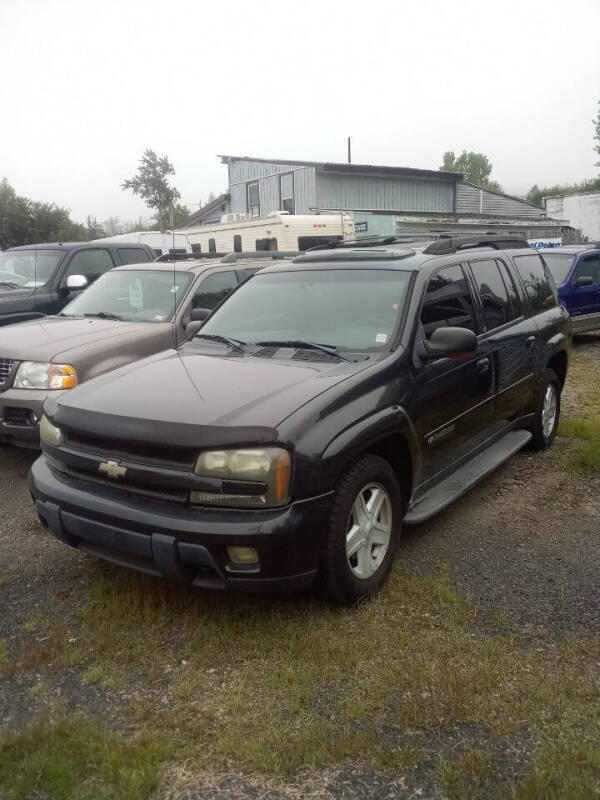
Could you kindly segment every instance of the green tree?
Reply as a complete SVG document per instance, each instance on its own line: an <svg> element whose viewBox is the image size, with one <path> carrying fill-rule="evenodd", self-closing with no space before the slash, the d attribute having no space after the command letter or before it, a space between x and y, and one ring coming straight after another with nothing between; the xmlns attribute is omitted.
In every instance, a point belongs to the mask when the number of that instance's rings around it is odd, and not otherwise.
<svg viewBox="0 0 600 800"><path fill-rule="evenodd" d="M464 150L457 159L453 151L446 151L443 156L443 163L440 169L445 171L458 172L463 173L465 180L484 188L490 189L496 191L502 191L502 188L498 182L489 179L492 169L492 164L484 154Z"/></svg>
<svg viewBox="0 0 600 800"><path fill-rule="evenodd" d="M5 177L0 183L0 241L5 248L24 244L57 241L87 241L90 237L90 231L85 226L71 220L69 210L52 203L37 202L17 194Z"/></svg>
<svg viewBox="0 0 600 800"><path fill-rule="evenodd" d="M94 216L88 215L86 221L86 226L88 239L91 240L101 238L105 236L105 232L103 227L97 220Z"/></svg>
<svg viewBox="0 0 600 800"><path fill-rule="evenodd" d="M186 222L190 215L188 208L182 204L176 203L170 209L166 209L161 215L155 215L155 224L151 226L151 230L164 230L172 228L176 229Z"/></svg>
<svg viewBox="0 0 600 800"><path fill-rule="evenodd" d="M557 184L540 188L536 183L523 198L527 201L539 206L543 206L543 198L548 197L585 192L600 191L600 178L595 179L590 179L571 184Z"/></svg>
<svg viewBox="0 0 600 800"><path fill-rule="evenodd" d="M130 190L143 199L148 207L156 210L157 224L160 230L169 226L170 209L180 197L179 191L169 184L167 177L175 174L174 168L167 156L159 157L152 149L146 149L139 163L138 171L133 178L125 180L122 185L122 190Z"/></svg>

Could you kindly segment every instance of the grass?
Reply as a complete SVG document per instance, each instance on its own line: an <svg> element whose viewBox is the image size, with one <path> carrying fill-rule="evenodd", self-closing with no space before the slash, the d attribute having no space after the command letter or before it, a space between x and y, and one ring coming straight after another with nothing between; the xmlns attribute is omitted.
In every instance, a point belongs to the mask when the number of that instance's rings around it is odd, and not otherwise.
<svg viewBox="0 0 600 800"><path fill-rule="evenodd" d="M174 748L164 737L157 738L148 733L126 738L102 728L91 721L75 717L64 717L55 722L39 722L10 737L0 738L0 786L5 800L24 800L34 797L43 797L49 800L67 800L72 797L81 800L139 800L150 796L158 784L162 767L172 755Z"/></svg>

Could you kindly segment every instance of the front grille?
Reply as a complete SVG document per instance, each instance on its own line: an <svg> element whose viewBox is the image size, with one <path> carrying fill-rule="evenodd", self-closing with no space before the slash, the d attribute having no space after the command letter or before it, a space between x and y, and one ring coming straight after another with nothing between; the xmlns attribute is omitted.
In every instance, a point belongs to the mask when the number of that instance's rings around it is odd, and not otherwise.
<svg viewBox="0 0 600 800"><path fill-rule="evenodd" d="M72 431L67 433L66 442L71 448L102 457L103 460L122 460L145 464L192 470L197 457L197 449L192 450L183 448L159 446L151 443L124 442Z"/></svg>
<svg viewBox="0 0 600 800"><path fill-rule="evenodd" d="M5 407L4 412L4 422L8 425L22 427L32 427L35 423L32 418L32 413L29 408L13 407Z"/></svg>
<svg viewBox="0 0 600 800"><path fill-rule="evenodd" d="M0 358L0 384L4 384L8 379L10 375L14 365L15 361L10 359L4 358Z"/></svg>
<svg viewBox="0 0 600 800"><path fill-rule="evenodd" d="M188 499L188 490L165 486L161 487L123 479L113 480L93 474L86 470L76 468L70 465L61 464L57 471L64 476L68 476L81 482L98 486L108 487L112 491L126 495L135 495L154 500L169 502L186 503ZM58 465L53 465L56 471Z"/></svg>

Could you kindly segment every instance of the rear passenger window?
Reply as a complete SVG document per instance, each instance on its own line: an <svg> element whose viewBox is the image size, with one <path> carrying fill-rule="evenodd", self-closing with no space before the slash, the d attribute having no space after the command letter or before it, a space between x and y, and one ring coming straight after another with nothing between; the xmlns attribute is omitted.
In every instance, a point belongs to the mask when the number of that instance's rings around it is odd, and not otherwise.
<svg viewBox="0 0 600 800"><path fill-rule="evenodd" d="M140 248L119 248L118 251L122 265L148 262L150 260L146 251Z"/></svg>
<svg viewBox="0 0 600 800"><path fill-rule="evenodd" d="M533 254L531 255L517 256L513 259L525 286L528 298L534 313L540 313L557 305L558 301L553 280L539 255Z"/></svg>
<svg viewBox="0 0 600 800"><path fill-rule="evenodd" d="M504 262L498 259L496 263L497 263L501 272L511 305L513 319L522 316L522 305L513 276Z"/></svg>
<svg viewBox="0 0 600 800"><path fill-rule="evenodd" d="M437 328L448 326L464 327L476 332L476 322L472 298L464 275L461 268L457 265L441 269L430 279L425 296L420 318L427 339Z"/></svg>
<svg viewBox="0 0 600 800"><path fill-rule="evenodd" d="M214 309L220 302L226 298L229 294L237 285L238 281L234 271L228 271L210 275L203 280L196 292L192 301L192 308L199 308Z"/></svg>
<svg viewBox="0 0 600 800"><path fill-rule="evenodd" d="M470 262L470 267L473 274L482 305L484 324L484 331L492 330L512 320L512 310L509 302L508 293L497 262L491 259L478 261Z"/></svg>

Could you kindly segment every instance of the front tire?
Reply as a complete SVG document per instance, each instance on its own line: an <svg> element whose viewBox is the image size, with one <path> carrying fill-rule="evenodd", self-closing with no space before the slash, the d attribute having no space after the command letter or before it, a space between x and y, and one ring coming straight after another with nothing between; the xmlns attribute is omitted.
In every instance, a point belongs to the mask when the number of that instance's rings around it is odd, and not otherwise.
<svg viewBox="0 0 600 800"><path fill-rule="evenodd" d="M529 446L531 450L536 451L548 448L552 443L556 435L560 414L561 388L559 380L555 372L551 368L546 368L543 373L543 380L538 393L537 405L534 420L531 426L532 438Z"/></svg>
<svg viewBox="0 0 600 800"><path fill-rule="evenodd" d="M378 591L387 579L392 566L400 535L404 504L399 484L391 465L383 458L374 454L367 454L354 461L340 478L336 486L332 510L320 566L320 585L326 597L334 602L344 605L352 605L360 599Z"/></svg>

